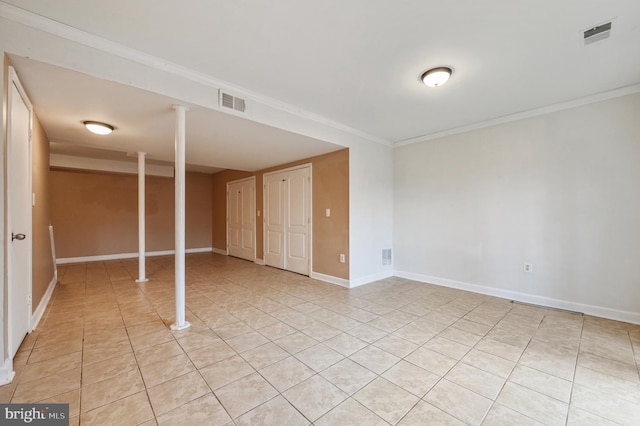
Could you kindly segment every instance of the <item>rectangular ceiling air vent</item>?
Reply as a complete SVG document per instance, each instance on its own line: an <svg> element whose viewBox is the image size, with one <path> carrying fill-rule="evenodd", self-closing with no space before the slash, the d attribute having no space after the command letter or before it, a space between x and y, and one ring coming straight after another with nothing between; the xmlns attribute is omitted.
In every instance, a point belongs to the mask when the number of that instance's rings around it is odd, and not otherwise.
<svg viewBox="0 0 640 426"><path fill-rule="evenodd" d="M586 46L605 39L610 37L611 33L612 25L612 21L611 21L595 26L583 31L583 35L584 45Z"/></svg>
<svg viewBox="0 0 640 426"><path fill-rule="evenodd" d="M220 107L223 109L230 109L236 112L242 113L246 113L246 103L245 99L240 98L227 93L220 90Z"/></svg>

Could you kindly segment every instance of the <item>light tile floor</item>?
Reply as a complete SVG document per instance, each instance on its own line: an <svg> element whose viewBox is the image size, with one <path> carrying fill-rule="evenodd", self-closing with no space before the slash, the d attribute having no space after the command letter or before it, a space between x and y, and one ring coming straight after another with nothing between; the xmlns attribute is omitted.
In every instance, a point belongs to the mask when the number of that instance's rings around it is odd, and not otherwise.
<svg viewBox="0 0 640 426"><path fill-rule="evenodd" d="M134 284L137 268L136 260L87 263L59 267L59 284L40 325L23 343L15 359L16 380L0 389L1 402L69 402L72 424L93 425L193 425L308 425L394 424L405 425L587 425L640 424L640 326L598 318L511 303L506 300L394 278L349 290L298 275L214 254L196 254L187 257L187 319L193 325L188 330L173 332L166 327L174 321L173 259L169 257L148 259L148 284Z"/></svg>

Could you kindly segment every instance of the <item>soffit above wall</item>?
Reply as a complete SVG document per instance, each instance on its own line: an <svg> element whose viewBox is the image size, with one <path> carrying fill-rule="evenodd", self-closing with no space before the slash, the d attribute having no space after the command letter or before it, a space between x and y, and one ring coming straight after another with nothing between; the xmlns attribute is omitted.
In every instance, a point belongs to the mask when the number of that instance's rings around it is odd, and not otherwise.
<svg viewBox="0 0 640 426"><path fill-rule="evenodd" d="M176 99L21 57L10 55L10 59L34 105L34 109L52 143L52 152L81 157L127 160L127 153L146 152L149 160L163 164L174 164L175 114L171 106L182 102ZM191 106L186 118L187 163L191 171L232 169L253 171L296 160L330 152L344 148L338 145L283 130L198 105ZM85 120L95 120L112 124L117 129L107 137L90 134L81 123Z"/></svg>

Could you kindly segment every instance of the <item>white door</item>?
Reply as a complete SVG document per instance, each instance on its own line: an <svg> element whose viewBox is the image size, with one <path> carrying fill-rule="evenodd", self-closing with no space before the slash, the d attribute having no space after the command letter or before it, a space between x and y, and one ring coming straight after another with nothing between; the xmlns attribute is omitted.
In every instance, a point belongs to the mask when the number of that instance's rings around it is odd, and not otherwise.
<svg viewBox="0 0 640 426"><path fill-rule="evenodd" d="M227 188L228 226L228 251L229 255L253 261L255 260L255 178L228 183Z"/></svg>
<svg viewBox="0 0 640 426"><path fill-rule="evenodd" d="M284 235L285 227L284 222L285 218L283 201L285 178L279 174L264 175L264 207L263 211L264 219L264 261L265 265L284 269L285 265L284 256Z"/></svg>
<svg viewBox="0 0 640 426"><path fill-rule="evenodd" d="M285 269L302 274L309 275L309 267L310 259L309 252L310 220L311 216L310 211L310 169L308 168L298 169L287 173L287 182L285 186L286 193L284 199L285 205L286 227L285 232L286 242L285 244L286 261Z"/></svg>
<svg viewBox="0 0 640 426"><path fill-rule="evenodd" d="M310 274L310 256L311 193L310 172L310 166L268 174L264 176L265 248L265 265L272 266L306 275Z"/></svg>
<svg viewBox="0 0 640 426"><path fill-rule="evenodd" d="M26 334L30 332L31 312L31 224L32 206L31 179L31 105L14 72L11 67L8 98L9 104L8 118L7 169L7 233L6 237L8 286L8 345L9 357L13 358Z"/></svg>

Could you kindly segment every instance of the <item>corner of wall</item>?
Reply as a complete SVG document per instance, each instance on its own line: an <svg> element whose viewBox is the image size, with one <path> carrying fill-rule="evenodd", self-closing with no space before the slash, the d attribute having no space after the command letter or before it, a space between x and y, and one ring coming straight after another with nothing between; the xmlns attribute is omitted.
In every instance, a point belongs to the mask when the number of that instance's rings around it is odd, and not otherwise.
<svg viewBox="0 0 640 426"><path fill-rule="evenodd" d="M387 270L380 272L355 279L351 279L349 282L349 288L353 288L368 284L394 276L393 270Z"/></svg>
<svg viewBox="0 0 640 426"><path fill-rule="evenodd" d="M332 284L347 288L350 288L350 284L349 280L347 280L340 278L320 273L314 272L312 271L310 274L310 278L316 279L322 281Z"/></svg>

